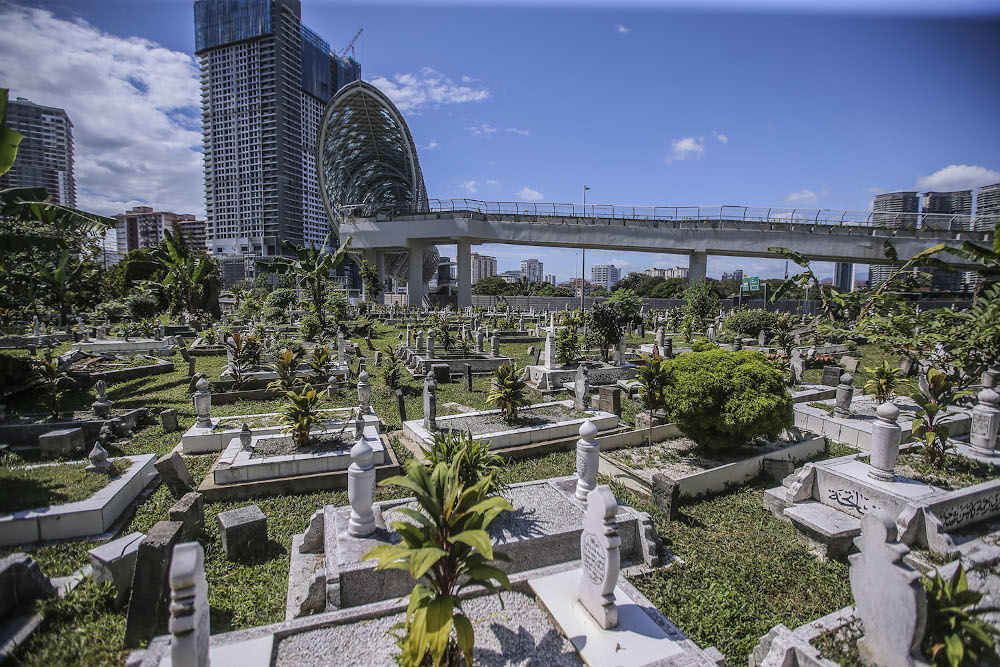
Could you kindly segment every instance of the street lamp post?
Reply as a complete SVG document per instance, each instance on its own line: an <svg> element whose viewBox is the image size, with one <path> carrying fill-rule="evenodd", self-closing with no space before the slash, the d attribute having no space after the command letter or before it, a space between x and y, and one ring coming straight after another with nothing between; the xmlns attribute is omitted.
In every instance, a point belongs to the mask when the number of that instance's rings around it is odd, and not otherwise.
<svg viewBox="0 0 1000 667"><path fill-rule="evenodd" d="M581 279L580 285L581 297L581 314L585 313L585 286L586 282L585 277L585 250L585 246L582 250ZM583 191L583 208L584 218L586 215L586 193L590 188L584 184Z"/></svg>

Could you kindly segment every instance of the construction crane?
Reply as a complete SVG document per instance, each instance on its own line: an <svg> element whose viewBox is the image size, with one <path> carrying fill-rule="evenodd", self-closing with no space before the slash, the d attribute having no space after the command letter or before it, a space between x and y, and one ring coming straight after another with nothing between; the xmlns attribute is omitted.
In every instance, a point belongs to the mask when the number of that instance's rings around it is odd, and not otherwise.
<svg viewBox="0 0 1000 667"><path fill-rule="evenodd" d="M363 31L363 28L359 29L350 42L338 55L340 58L344 58L350 50L353 58L353 47Z"/></svg>

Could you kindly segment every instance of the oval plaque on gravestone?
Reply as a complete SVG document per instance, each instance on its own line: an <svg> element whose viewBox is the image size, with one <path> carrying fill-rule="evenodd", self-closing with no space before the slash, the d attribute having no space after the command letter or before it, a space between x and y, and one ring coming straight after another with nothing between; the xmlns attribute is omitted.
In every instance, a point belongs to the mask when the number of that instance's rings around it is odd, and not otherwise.
<svg viewBox="0 0 1000 667"><path fill-rule="evenodd" d="M587 465L587 456L585 452L578 451L576 458L576 471L578 479L583 479L586 477Z"/></svg>
<svg viewBox="0 0 1000 667"><path fill-rule="evenodd" d="M591 582L596 585L601 585L605 578L606 560L605 550L594 535L589 533L584 536L583 544L582 557L583 568Z"/></svg>

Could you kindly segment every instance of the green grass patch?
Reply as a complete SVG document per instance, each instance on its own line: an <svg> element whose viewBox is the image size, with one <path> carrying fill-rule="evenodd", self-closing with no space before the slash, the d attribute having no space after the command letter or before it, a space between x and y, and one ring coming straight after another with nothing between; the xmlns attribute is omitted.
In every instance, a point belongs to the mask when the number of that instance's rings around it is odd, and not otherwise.
<svg viewBox="0 0 1000 667"><path fill-rule="evenodd" d="M16 467L0 467L0 513L16 512L16 511L69 503L87 499L106 486L113 477L118 477L128 467L126 463L113 462L114 475L86 472L84 463L47 465L30 468Z"/></svg>

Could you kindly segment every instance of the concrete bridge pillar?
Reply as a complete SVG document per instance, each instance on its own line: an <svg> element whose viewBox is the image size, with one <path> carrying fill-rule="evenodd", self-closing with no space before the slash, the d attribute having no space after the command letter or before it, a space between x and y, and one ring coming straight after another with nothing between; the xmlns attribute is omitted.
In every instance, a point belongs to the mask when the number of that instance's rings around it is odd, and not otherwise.
<svg viewBox="0 0 1000 667"><path fill-rule="evenodd" d="M706 278L707 264L707 252L701 251L696 251L691 253L689 260L689 278L690 282L702 281Z"/></svg>
<svg viewBox="0 0 1000 667"><path fill-rule="evenodd" d="M457 304L460 307L472 306L471 291L471 241L468 239L459 239L457 243L457 279L458 285Z"/></svg>
<svg viewBox="0 0 1000 667"><path fill-rule="evenodd" d="M375 261L379 284L382 288L377 298L377 302L383 306L385 303L385 291L386 287L385 266L385 252L382 250L375 250Z"/></svg>
<svg viewBox="0 0 1000 667"><path fill-rule="evenodd" d="M423 297L423 255L424 247L421 243L408 248L408 278L407 283L408 303L410 307L418 308L422 307Z"/></svg>

